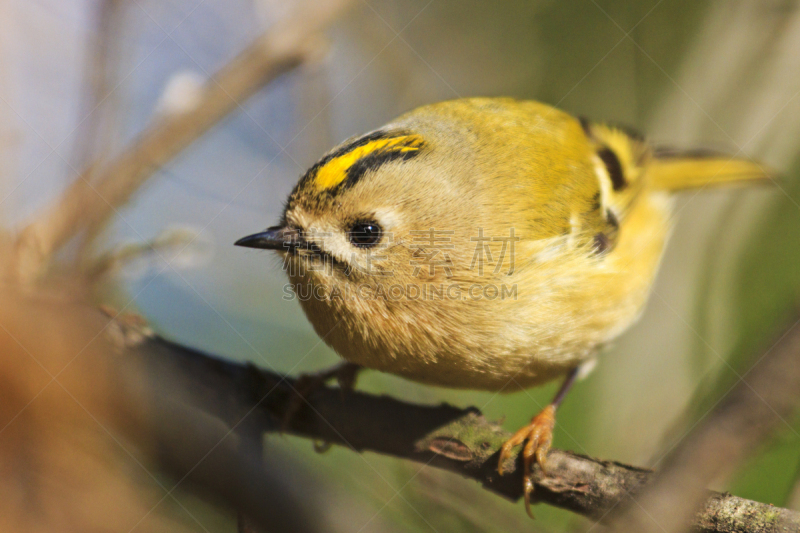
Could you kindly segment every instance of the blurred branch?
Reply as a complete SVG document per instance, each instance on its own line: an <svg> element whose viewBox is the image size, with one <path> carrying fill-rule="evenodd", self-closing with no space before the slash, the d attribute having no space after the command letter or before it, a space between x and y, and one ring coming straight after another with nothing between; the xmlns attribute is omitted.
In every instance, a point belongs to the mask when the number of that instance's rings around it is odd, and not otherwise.
<svg viewBox="0 0 800 533"><path fill-rule="evenodd" d="M36 279L53 255L72 238L80 232L103 223L117 208L125 204L152 174L201 136L259 89L280 75L300 65L319 50L320 33L353 0L326 0L320 2L260 37L212 77L203 87L196 102L188 109L157 116L138 138L119 155L102 168L90 167L76 180L58 202L21 232L16 243L16 273L23 282Z"/></svg>
<svg viewBox="0 0 800 533"><path fill-rule="evenodd" d="M521 461L507 467L514 472L501 477L497 475L497 450L510 435L497 424L487 421L476 409L459 409L448 405L420 406L385 397L356 392L343 393L339 388L323 387L308 397L306 404L290 421L286 430L295 435L345 446L357 452L372 451L416 461L434 467L449 470L480 482L485 488L514 501L522 496ZM294 379L230 361L219 359L154 337L140 345L137 352L150 376L175 390L185 390L200 408L234 428L247 416L260 416L263 431L276 431L295 397ZM606 461L553 449L548 457L549 475L544 478L537 469L535 495L538 500L599 520L631 494L636 494L655 476L651 471L611 461ZM724 533L759 531L794 531L800 528L800 513L724 494L702 490L700 498L700 507L694 519L697 531ZM796 355L800 336L799 331L793 336L794 342L776 347L775 351L792 350Z"/></svg>
<svg viewBox="0 0 800 533"><path fill-rule="evenodd" d="M800 402L800 365L797 358L800 353L800 321L794 316L793 324L787 328L777 342L759 357L751 369L740 378L738 383L705 419L670 455L652 483L628 507L615 523L619 530L640 533L652 532L667 533L684 531L696 512L702 508L707 498L706 486L713 481L727 478L755 448L774 433L776 429L787 426ZM795 521L779 525L786 527L792 523L795 527L776 531L799 531L800 526L797 513L793 513ZM771 508L769 516L776 518L782 510ZM742 531L763 531L753 528Z"/></svg>
<svg viewBox="0 0 800 533"><path fill-rule="evenodd" d="M791 509L796 511L800 511L800 471L795 478L795 483L790 495L788 501L787 507Z"/></svg>
<svg viewBox="0 0 800 533"><path fill-rule="evenodd" d="M141 319L133 315L111 318L77 296L83 283L49 278L47 289L22 291L0 284L0 427L0 491L4 504L0 517L0 531L21 533L123 531L181 532L208 530L181 501L177 488L199 492L204 498L242 512L264 532L316 532L324 530L323 503L311 482L274 453L262 454L262 432L249 429L269 424L262 413L254 412L241 423L227 425L197 406L194 387L170 387L169 376L151 376L134 350L151 336ZM165 510L163 505L184 511L181 517ZM259 437L247 441L247 434Z"/></svg>
<svg viewBox="0 0 800 533"><path fill-rule="evenodd" d="M89 59L84 67L83 82L84 101L81 106L81 116L87 116L78 126L73 156L70 164L76 168L84 168L104 152L103 148L110 147L109 139L114 138L113 131L114 118L119 108L116 102L111 101L116 77L115 65L119 63L119 36L126 5L122 0L100 0L95 11L94 31L90 41L88 54Z"/></svg>

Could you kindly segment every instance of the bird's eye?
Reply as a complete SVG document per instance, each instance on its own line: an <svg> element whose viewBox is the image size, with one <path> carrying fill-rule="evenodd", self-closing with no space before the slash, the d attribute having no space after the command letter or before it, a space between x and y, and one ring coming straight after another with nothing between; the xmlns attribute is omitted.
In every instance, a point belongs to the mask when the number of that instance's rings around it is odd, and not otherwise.
<svg viewBox="0 0 800 533"><path fill-rule="evenodd" d="M352 225L348 232L350 242L355 246L361 248L367 248L375 246L382 239L383 231L380 225L373 221L361 221Z"/></svg>

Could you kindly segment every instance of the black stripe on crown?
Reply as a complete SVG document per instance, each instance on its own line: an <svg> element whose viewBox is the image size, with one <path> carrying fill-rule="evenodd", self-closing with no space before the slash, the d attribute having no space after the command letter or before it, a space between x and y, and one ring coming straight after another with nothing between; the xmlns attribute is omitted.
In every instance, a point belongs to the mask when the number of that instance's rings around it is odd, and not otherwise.
<svg viewBox="0 0 800 533"><path fill-rule="evenodd" d="M399 136L396 132L390 133L386 131L379 130L365 135L350 142L329 153L312 166L303 176L300 181L300 184L310 181L314 179L319 169L334 159L345 155L352 151L373 141L383 139Z"/></svg>
<svg viewBox="0 0 800 533"><path fill-rule="evenodd" d="M381 149L371 153L361 158L347 169L347 179L339 187L351 187L361 179L366 172L376 170L381 166L389 162L398 160L405 161L411 159L419 154L419 150L405 151L401 151L390 149Z"/></svg>
<svg viewBox="0 0 800 533"><path fill-rule="evenodd" d="M405 151L398 149L404 147L401 145L391 145L364 155L349 167L346 172L346 179L341 183L324 192L329 195L334 194L343 189L351 187L359 181L367 172L376 170L381 166L389 162L397 160L408 160L418 155L419 150L411 150ZM413 135L408 132L400 130L389 131L379 130L356 139L342 146L325 156L311 167L303 176L293 192L293 194L315 179L319 170L333 160L346 155L353 151L374 141L385 139L392 139Z"/></svg>

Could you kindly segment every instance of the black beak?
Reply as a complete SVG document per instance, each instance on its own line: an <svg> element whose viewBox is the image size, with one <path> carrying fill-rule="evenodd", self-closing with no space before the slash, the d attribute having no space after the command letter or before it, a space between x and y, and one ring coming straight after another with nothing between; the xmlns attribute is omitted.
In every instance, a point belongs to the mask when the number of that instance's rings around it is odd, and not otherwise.
<svg viewBox="0 0 800 533"><path fill-rule="evenodd" d="M266 231L244 237L235 242L236 246L246 247L260 249L291 251L296 248L301 244L300 232L296 229L279 226L269 227Z"/></svg>

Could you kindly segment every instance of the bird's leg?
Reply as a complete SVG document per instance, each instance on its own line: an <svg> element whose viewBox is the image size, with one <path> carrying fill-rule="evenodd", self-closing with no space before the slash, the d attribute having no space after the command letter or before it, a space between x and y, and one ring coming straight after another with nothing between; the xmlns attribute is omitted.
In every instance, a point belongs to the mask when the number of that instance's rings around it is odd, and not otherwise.
<svg viewBox="0 0 800 533"><path fill-rule="evenodd" d="M530 508L530 496L533 491L534 486L531 476L531 469L534 459L539 466L542 472L546 476L546 458L552 442L556 411L578 376L581 367L577 367L570 372L557 393L551 403L532 419L530 423L519 430L502 446L498 464L498 474L503 475L503 465L512 455L513 448L524 443L523 456L524 467L523 471L524 493L526 512L533 518Z"/></svg>
<svg viewBox="0 0 800 533"><path fill-rule="evenodd" d="M288 427L289 423L306 401L308 397L330 380L335 378L339 384L342 394L352 391L355 387L358 373L363 367L349 362L344 362L322 371L300 375L293 386L295 394L288 404L283 417L282 426L283 431Z"/></svg>
<svg viewBox="0 0 800 533"><path fill-rule="evenodd" d="M303 374L299 376L295 383L295 388L298 392L302 392L306 388L314 389L319 387L326 382L332 379L336 379L341 389L345 392L351 392L354 388L358 373L363 367L349 362L343 362L321 371L313 373Z"/></svg>

